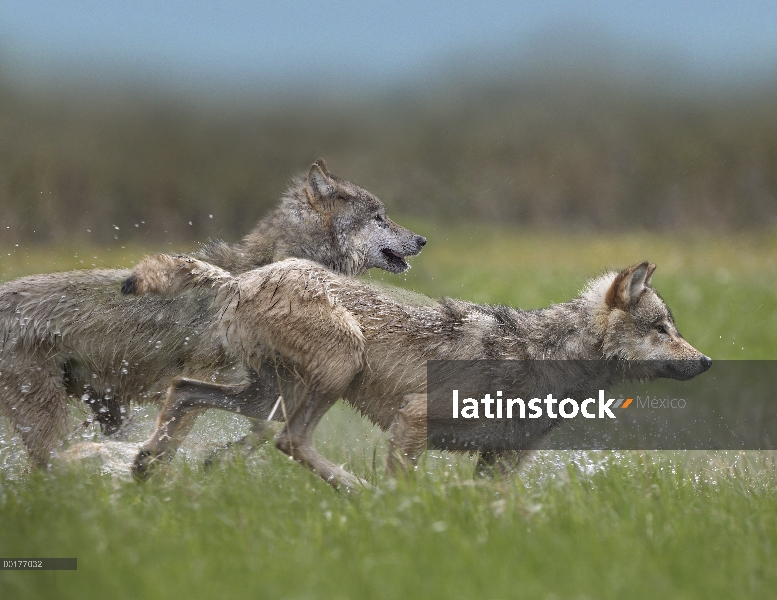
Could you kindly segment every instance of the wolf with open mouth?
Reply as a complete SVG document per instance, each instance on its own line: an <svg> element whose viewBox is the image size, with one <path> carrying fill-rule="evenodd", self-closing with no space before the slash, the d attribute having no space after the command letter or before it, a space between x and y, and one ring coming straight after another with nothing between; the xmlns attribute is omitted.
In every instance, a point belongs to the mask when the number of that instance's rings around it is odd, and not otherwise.
<svg viewBox="0 0 777 600"><path fill-rule="evenodd" d="M200 290L173 298L122 295L133 290L129 270L87 270L25 277L0 285L0 410L9 419L36 464L44 465L61 437L68 435L68 397L86 402L106 434L117 432L130 402L149 403L161 401L172 376L179 375L238 384L248 376L241 362L214 343L214 328L219 323L218 311ZM405 258L419 253L427 240L388 219L384 204L370 192L330 173L321 158L312 165L306 177L293 178L277 207L237 244L212 240L194 255L235 274L290 257L305 258L350 278L375 267L397 274L409 268Z"/></svg>

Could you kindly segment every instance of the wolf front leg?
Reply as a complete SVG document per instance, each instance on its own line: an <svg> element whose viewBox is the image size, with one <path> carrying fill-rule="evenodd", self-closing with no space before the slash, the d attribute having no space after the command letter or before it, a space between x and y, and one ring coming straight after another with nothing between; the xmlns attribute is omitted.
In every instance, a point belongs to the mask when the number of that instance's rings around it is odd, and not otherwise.
<svg viewBox="0 0 777 600"><path fill-rule="evenodd" d="M174 379L169 389L167 399L158 419L157 428L152 437L139 452L134 461L132 469L134 476L141 479L147 476L156 463L163 460L169 463L193 426L198 415L210 408L215 408L252 417L259 417L269 413L269 409L265 410L267 403L258 391L256 378L247 385L239 386L221 385L179 377Z"/></svg>
<svg viewBox="0 0 777 600"><path fill-rule="evenodd" d="M266 419L249 417L250 423L250 432L237 441L230 441L223 445L209 452L203 462L204 468L209 468L218 464L221 460L230 456L233 451L238 451L242 456L247 456L268 442L277 432L278 423L272 424ZM283 417L279 409L274 416L279 420ZM282 399L278 397L278 402Z"/></svg>
<svg viewBox="0 0 777 600"><path fill-rule="evenodd" d="M410 394L404 397L390 430L389 451L386 471L393 476L399 470L407 472L409 466L413 466L427 445L427 394ZM502 477L507 477L519 471L532 456L535 451L529 450L512 451L483 451L479 455L475 474L481 477L492 477L498 474Z"/></svg>
<svg viewBox="0 0 777 600"><path fill-rule="evenodd" d="M343 487L350 490L366 487L371 487L368 483L330 462L315 449L312 442L313 434L315 428L323 416L339 398L338 394L326 395L307 390L303 399L295 405L286 425L278 435L276 439L276 447L284 453L298 462L305 465L312 471L336 488Z"/></svg>
<svg viewBox="0 0 777 600"><path fill-rule="evenodd" d="M414 466L419 456L426 446L427 438L427 394L410 394L404 397L390 430L389 449L387 464L387 473L395 477L398 466L403 472L407 472L409 464Z"/></svg>
<svg viewBox="0 0 777 600"><path fill-rule="evenodd" d="M93 414L93 420L99 423L103 435L109 436L118 432L122 425L123 421L122 410L123 404L115 399L106 399L92 390L88 394L88 403Z"/></svg>
<svg viewBox="0 0 777 600"><path fill-rule="evenodd" d="M530 462L535 452L534 450L510 450L498 451L490 450L480 452L476 466L475 475L481 477L493 477L498 475L503 478L511 477Z"/></svg>

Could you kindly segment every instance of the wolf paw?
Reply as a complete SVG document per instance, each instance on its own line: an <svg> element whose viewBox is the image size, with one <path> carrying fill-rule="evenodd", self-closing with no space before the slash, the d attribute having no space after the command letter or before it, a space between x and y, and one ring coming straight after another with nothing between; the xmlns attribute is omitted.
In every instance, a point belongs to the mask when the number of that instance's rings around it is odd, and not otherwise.
<svg viewBox="0 0 777 600"><path fill-rule="evenodd" d="M159 461L159 455L151 450L143 448L139 451L134 460L131 469L134 478L139 481L142 481L148 478L153 471L156 465Z"/></svg>

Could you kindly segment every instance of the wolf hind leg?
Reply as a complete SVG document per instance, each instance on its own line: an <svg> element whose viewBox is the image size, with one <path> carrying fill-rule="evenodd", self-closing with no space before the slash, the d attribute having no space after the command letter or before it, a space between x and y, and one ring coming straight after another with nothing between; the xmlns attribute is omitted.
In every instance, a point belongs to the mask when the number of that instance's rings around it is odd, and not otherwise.
<svg viewBox="0 0 777 600"><path fill-rule="evenodd" d="M136 478L146 478L155 464L161 461L170 462L195 423L197 417L210 407L249 416L258 409L254 386L250 384L246 385L223 385L177 377L173 381L169 389L166 401L158 418L156 430L150 439L139 451L133 463L132 470Z"/></svg>

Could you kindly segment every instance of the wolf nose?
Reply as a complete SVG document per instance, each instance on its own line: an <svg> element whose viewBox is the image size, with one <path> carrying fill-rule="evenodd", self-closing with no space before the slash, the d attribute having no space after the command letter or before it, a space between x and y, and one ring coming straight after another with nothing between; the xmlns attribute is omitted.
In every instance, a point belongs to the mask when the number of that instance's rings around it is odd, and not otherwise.
<svg viewBox="0 0 777 600"><path fill-rule="evenodd" d="M417 237L416 235L416 243L420 249L421 248L427 243L427 242L426 238L422 236L418 235Z"/></svg>
<svg viewBox="0 0 777 600"><path fill-rule="evenodd" d="M712 362L712 359L705 355L703 355L700 360L701 364L702 367L704 371L708 370L711 366Z"/></svg>

